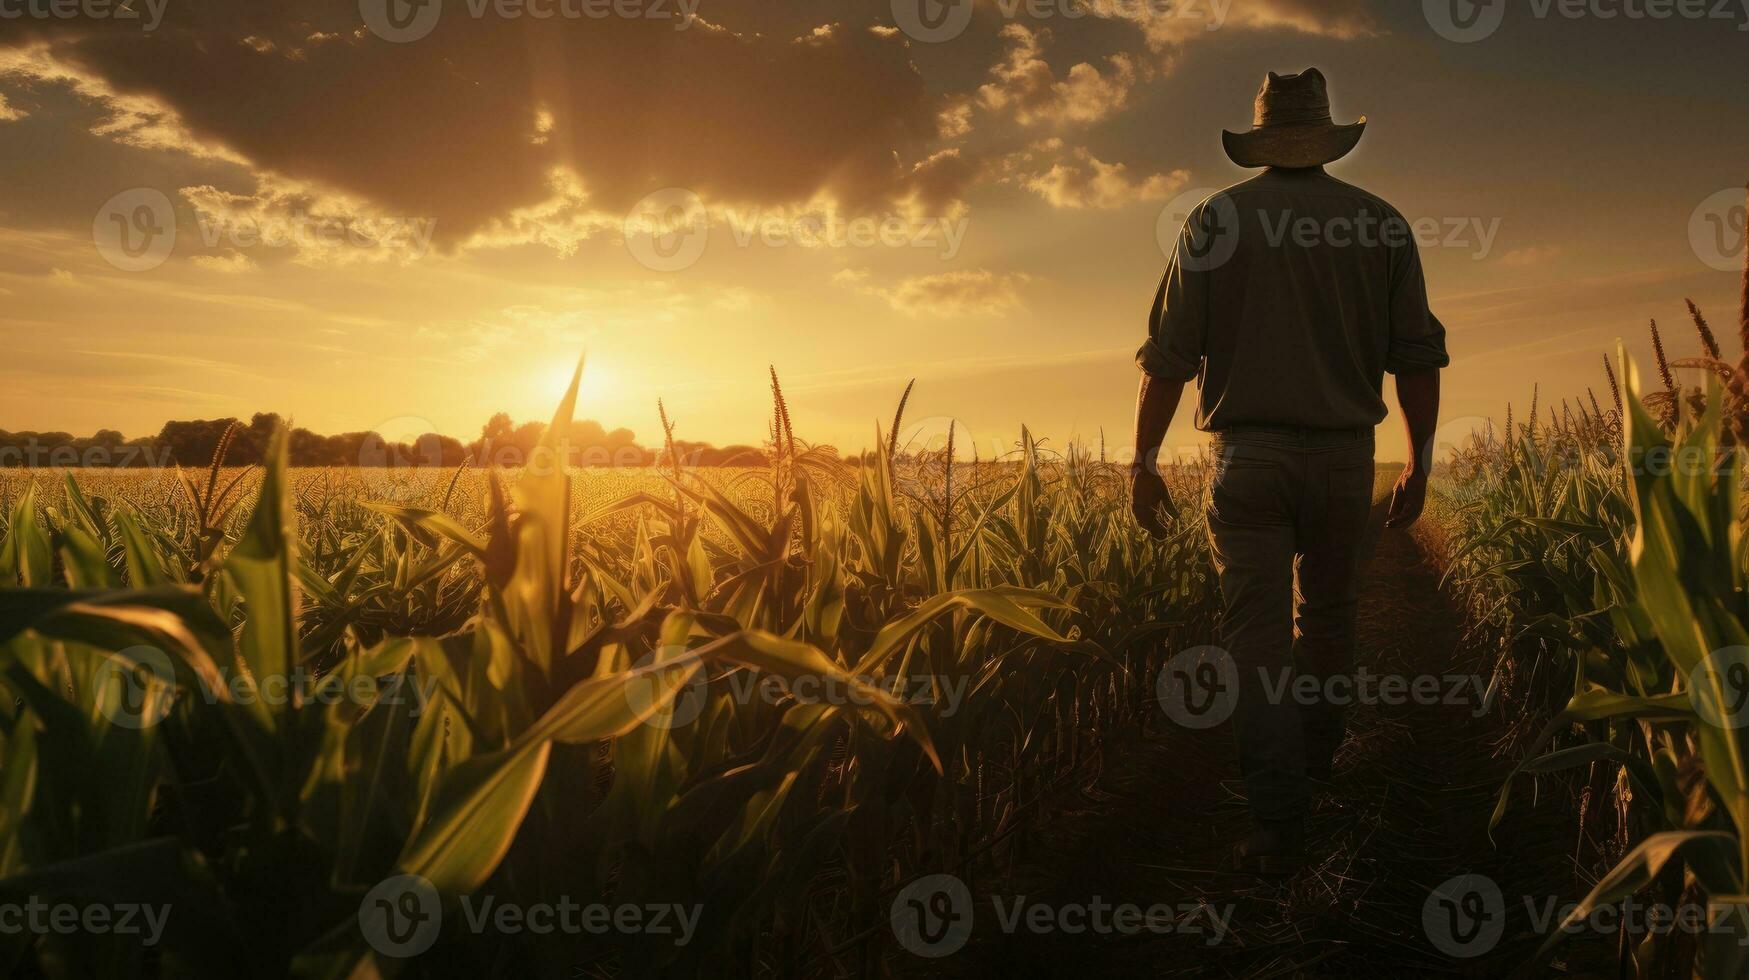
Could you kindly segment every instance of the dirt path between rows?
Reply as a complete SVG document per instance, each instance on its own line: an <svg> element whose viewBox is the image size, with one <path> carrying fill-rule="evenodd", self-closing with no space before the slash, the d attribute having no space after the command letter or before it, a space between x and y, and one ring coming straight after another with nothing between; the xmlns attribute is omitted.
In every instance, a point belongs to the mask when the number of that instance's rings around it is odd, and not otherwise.
<svg viewBox="0 0 1749 980"><path fill-rule="evenodd" d="M1063 795L1029 833L1021 859L970 883L976 922L966 946L950 956L912 964L927 976L1387 977L1426 976L1502 976L1525 964L1540 942L1524 897L1574 898L1571 819L1554 807L1516 808L1491 844L1486 826L1509 761L1493 749L1506 725L1504 712L1463 700L1433 705L1361 705L1350 711L1349 737L1338 756L1333 790L1316 798L1308 828L1310 862L1304 872L1282 884L1218 871L1220 860L1249 828L1228 725L1197 733L1172 725L1161 712L1154 728L1110 756L1106 770L1091 784ZM1360 613L1357 665L1379 675L1491 675L1491 657L1464 648L1462 619L1419 543L1407 533L1382 531L1382 506L1375 508ZM1182 914L1199 932L1102 933L1003 929L993 901L1012 909L1016 896L1055 908L1076 904L1206 906L1228 919L1225 932L1215 930L1209 912ZM1430 893L1458 875L1480 875L1500 890L1498 939L1474 938L1477 925L1495 914L1453 919L1443 907L1424 922ZM1559 960L1553 969L1587 973Z"/></svg>

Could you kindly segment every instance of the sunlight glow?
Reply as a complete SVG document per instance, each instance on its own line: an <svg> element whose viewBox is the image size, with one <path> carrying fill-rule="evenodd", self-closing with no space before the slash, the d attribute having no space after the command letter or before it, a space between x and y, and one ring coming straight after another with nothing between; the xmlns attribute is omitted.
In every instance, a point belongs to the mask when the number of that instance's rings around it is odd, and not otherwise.
<svg viewBox="0 0 1749 980"><path fill-rule="evenodd" d="M585 408L596 409L611 406L619 389L613 373L605 368L599 358L590 358L586 364L579 388L577 405L579 417L585 417ZM544 380L540 386L540 396L550 405L555 405L568 388L575 364L559 363L544 369Z"/></svg>

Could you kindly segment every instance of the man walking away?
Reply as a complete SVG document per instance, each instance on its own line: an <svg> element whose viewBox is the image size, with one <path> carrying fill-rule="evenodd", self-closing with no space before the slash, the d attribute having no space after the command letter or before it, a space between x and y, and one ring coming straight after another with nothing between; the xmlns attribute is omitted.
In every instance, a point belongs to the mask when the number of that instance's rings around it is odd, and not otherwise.
<svg viewBox="0 0 1749 980"><path fill-rule="evenodd" d="M1303 823L1309 800L1309 779L1327 779L1344 729L1339 705L1296 702L1292 680L1297 673L1325 681L1351 673L1361 541L1370 511L1374 469L1374 427L1386 417L1382 374L1393 373L1411 452L1389 506L1387 527L1407 528L1423 509L1439 400L1439 370L1448 363L1443 327L1429 309L1421 263L1408 223L1386 202L1323 171L1357 144L1367 122L1333 123L1323 74L1312 68L1297 75L1270 74L1255 102L1255 126L1247 133L1224 133L1224 148L1234 163L1263 172L1212 197L1191 211L1168 265L1137 360L1143 374L1138 401L1132 508L1139 523L1157 535L1176 511L1155 462L1186 382L1198 384L1197 428L1212 433L1216 467L1206 517L1224 605L1222 634L1239 680L1233 717L1241 769L1256 828L1233 855L1238 869L1264 874L1291 874L1303 860Z"/></svg>

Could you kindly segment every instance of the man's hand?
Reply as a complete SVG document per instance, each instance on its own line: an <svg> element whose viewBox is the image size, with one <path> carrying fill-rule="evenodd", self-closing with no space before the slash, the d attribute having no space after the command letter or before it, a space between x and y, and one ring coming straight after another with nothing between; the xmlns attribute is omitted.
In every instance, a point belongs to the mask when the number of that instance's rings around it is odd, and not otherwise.
<svg viewBox="0 0 1749 980"><path fill-rule="evenodd" d="M1387 528L1408 528L1421 516L1425 501L1428 474L1433 464L1433 444L1440 400L1440 378L1438 368L1417 369L1396 374L1396 390L1409 438L1409 461L1394 489L1388 511L1386 524Z"/></svg>
<svg viewBox="0 0 1749 980"><path fill-rule="evenodd" d="M1176 506L1161 475L1150 467L1137 466L1131 468L1131 510L1139 525L1151 535L1157 538L1165 537L1167 530L1165 521L1177 521L1178 513Z"/></svg>
<svg viewBox="0 0 1749 980"><path fill-rule="evenodd" d="M1393 491L1387 514L1386 528L1409 528L1420 516L1424 507L1428 481L1425 469L1414 466L1406 466Z"/></svg>
<svg viewBox="0 0 1749 980"><path fill-rule="evenodd" d="M1177 520L1177 510L1158 468L1157 457L1183 391L1185 382L1160 379L1143 373L1138 391L1135 452L1130 471L1131 509L1139 525L1155 538L1166 535L1165 522Z"/></svg>

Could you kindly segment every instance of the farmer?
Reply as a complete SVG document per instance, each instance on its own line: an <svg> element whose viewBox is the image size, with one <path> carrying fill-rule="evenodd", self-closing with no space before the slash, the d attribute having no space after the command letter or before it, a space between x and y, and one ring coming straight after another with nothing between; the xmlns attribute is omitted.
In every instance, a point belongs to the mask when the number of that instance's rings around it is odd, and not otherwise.
<svg viewBox="0 0 1749 980"><path fill-rule="evenodd" d="M1262 172L1205 200L1191 211L1168 262L1137 359L1141 372L1131 484L1133 514L1148 532L1161 536L1178 513L1155 461L1187 382L1197 381L1196 428L1211 433L1216 467L1206 514L1224 607L1221 675L1236 682L1236 702L1230 700L1243 781L1256 827L1232 857L1239 871L1290 875L1304 859L1303 827L1311 780L1327 779L1344 732L1341 705L1321 694L1350 688L1324 683L1352 672L1357 580L1374 481L1374 427L1386 417L1382 375L1392 373L1409 438L1409 461L1392 493L1385 526L1406 529L1423 511L1439 400L1439 370L1448 364L1443 327L1429 309L1421 262L1408 222L1383 200L1327 174L1324 167L1354 149L1367 123L1334 124L1322 73L1314 68L1293 76L1270 73L1256 99L1253 129L1223 136L1226 153L1236 164Z"/></svg>

